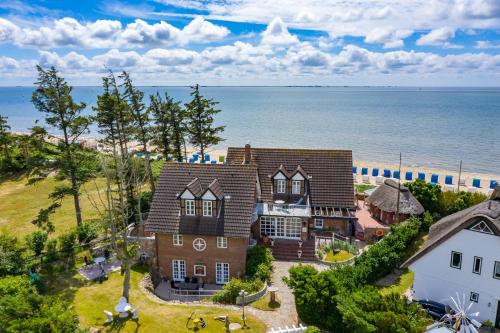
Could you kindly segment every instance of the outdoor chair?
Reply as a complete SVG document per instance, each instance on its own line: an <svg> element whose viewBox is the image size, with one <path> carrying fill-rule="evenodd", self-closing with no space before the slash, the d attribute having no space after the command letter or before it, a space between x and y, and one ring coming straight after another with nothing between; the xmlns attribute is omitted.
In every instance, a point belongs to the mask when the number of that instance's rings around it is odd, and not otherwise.
<svg viewBox="0 0 500 333"><path fill-rule="evenodd" d="M393 173L393 178L394 178L399 180L400 178L400 172L397 170L396 169Z"/></svg>
<svg viewBox="0 0 500 333"><path fill-rule="evenodd" d="M377 168L373 168L372 171L372 175L373 177L377 177L379 174L379 169Z"/></svg>
<svg viewBox="0 0 500 333"><path fill-rule="evenodd" d="M138 310L136 309L132 309L134 310L131 310L132 315L132 319L134 320L138 320L139 319L138 314Z"/></svg>
<svg viewBox="0 0 500 333"><path fill-rule="evenodd" d="M453 191L454 187L453 186L453 177L450 175L446 175L445 178L445 190L449 191Z"/></svg>
<svg viewBox="0 0 500 333"><path fill-rule="evenodd" d="M388 169L384 169L383 173L383 177L387 178L391 178L391 171Z"/></svg>
<svg viewBox="0 0 500 333"><path fill-rule="evenodd" d="M432 174L431 177L431 184L433 185L437 185L438 183L438 178L439 178L437 174Z"/></svg>
<svg viewBox="0 0 500 333"><path fill-rule="evenodd" d="M354 166L352 168L352 172L355 176L357 173L357 168L358 167Z"/></svg>
<svg viewBox="0 0 500 333"><path fill-rule="evenodd" d="M413 172L409 171L407 171L405 175L405 180L408 181L412 181L413 179Z"/></svg>
<svg viewBox="0 0 500 333"><path fill-rule="evenodd" d="M185 283L189 283L190 282L190 278L189 277L185 277L184 280Z"/></svg>
<svg viewBox="0 0 500 333"><path fill-rule="evenodd" d="M368 174L368 168L364 167L363 167L361 171L362 177L362 182L365 183L370 183L370 178Z"/></svg>
<svg viewBox="0 0 500 333"><path fill-rule="evenodd" d="M212 160L211 163L212 164L217 164L217 161L216 160Z"/></svg>
<svg viewBox="0 0 500 333"><path fill-rule="evenodd" d="M197 277L193 277L191 280L191 283L198 284L198 278Z"/></svg>
<svg viewBox="0 0 500 333"><path fill-rule="evenodd" d="M384 181L384 177L382 176L376 176L376 184L378 185L382 185Z"/></svg>
<svg viewBox="0 0 500 333"><path fill-rule="evenodd" d="M498 184L499 183L495 180L491 180L490 183L490 188L488 192L488 195L491 195L495 189Z"/></svg>
<svg viewBox="0 0 500 333"><path fill-rule="evenodd" d="M204 159L206 161L210 161L211 159L209 154L205 154Z"/></svg>
<svg viewBox="0 0 500 333"><path fill-rule="evenodd" d="M419 172L418 175L418 179L425 181L425 173L421 172Z"/></svg>
<svg viewBox="0 0 500 333"><path fill-rule="evenodd" d="M104 324L108 324L113 322L114 318L112 312L105 310L104 309L104 313L107 318L105 322L104 323Z"/></svg>
<svg viewBox="0 0 500 333"><path fill-rule="evenodd" d="M225 156L224 155L220 155L218 159L219 163L225 163Z"/></svg>

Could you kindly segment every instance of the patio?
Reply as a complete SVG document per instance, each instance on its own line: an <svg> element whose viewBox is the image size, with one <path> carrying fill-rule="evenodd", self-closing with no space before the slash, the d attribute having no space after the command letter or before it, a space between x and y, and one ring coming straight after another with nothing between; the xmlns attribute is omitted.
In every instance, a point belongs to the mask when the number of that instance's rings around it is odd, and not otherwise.
<svg viewBox="0 0 500 333"><path fill-rule="evenodd" d="M110 273L120 270L121 266L120 265L120 261L114 258L107 261L100 263L93 263L85 266L77 270L79 274L83 276L86 279L92 281L104 275L108 275Z"/></svg>
<svg viewBox="0 0 500 333"><path fill-rule="evenodd" d="M223 285L209 284L205 284L203 289L194 290L173 288L172 289L170 281L163 281L155 288L155 294L160 298L167 301L173 301L188 302L199 301L210 297L214 295L218 291L222 290Z"/></svg>

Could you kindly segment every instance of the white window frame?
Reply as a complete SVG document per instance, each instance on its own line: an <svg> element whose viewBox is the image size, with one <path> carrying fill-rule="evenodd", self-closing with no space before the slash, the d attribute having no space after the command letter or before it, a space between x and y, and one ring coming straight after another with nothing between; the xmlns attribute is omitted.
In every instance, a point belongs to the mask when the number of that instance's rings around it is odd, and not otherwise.
<svg viewBox="0 0 500 333"><path fill-rule="evenodd" d="M217 237L217 248L227 248L227 237Z"/></svg>
<svg viewBox="0 0 500 333"><path fill-rule="evenodd" d="M195 264L193 267L193 275L196 276L206 276L206 265L202 264ZM201 274L199 274L196 272L198 267L199 268L202 267L203 269L203 273Z"/></svg>
<svg viewBox="0 0 500 333"><path fill-rule="evenodd" d="M210 200L203 200L203 216L208 217L214 216L213 215L213 202Z"/></svg>
<svg viewBox="0 0 500 333"><path fill-rule="evenodd" d="M186 264L185 260L176 259L172 259L172 280L175 281L179 282L183 282L186 276Z"/></svg>
<svg viewBox="0 0 500 333"><path fill-rule="evenodd" d="M453 251L451 252L450 267L457 269L461 269L462 259L463 259L462 257L462 253L455 251ZM458 266L454 266L453 264L453 260L454 254L456 254L460 255L460 261Z"/></svg>
<svg viewBox="0 0 500 333"><path fill-rule="evenodd" d="M481 257L474 256L473 264L473 268L472 272L479 275L481 274L482 266L482 262L483 258ZM476 271L476 261L478 261L479 259L479 269L480 270Z"/></svg>
<svg viewBox="0 0 500 333"><path fill-rule="evenodd" d="M282 179L277 179L277 186L276 184L277 189L277 193L282 194L286 192L286 180Z"/></svg>
<svg viewBox="0 0 500 333"><path fill-rule="evenodd" d="M196 207L195 200L185 200L185 215L190 216L195 216L196 214Z"/></svg>
<svg viewBox="0 0 500 333"><path fill-rule="evenodd" d="M299 180L292 180L292 194L300 194L301 192L301 181Z"/></svg>
<svg viewBox="0 0 500 333"><path fill-rule="evenodd" d="M315 218L314 221L314 227L318 229L323 229L324 227L324 219L320 218ZM319 225L318 221L322 223Z"/></svg>
<svg viewBox="0 0 500 333"><path fill-rule="evenodd" d="M181 234L173 234L173 245L176 246L183 246L183 235Z"/></svg>
<svg viewBox="0 0 500 333"><path fill-rule="evenodd" d="M477 303L478 303L479 299L479 293L475 292L471 292L470 295L470 301Z"/></svg>
<svg viewBox="0 0 500 333"><path fill-rule="evenodd" d="M485 221L480 221L470 228L470 230L487 234L494 235L493 231L491 229Z"/></svg>
<svg viewBox="0 0 500 333"><path fill-rule="evenodd" d="M226 284L230 279L230 267L229 263L220 262L216 262L216 268L215 266L216 274L216 284ZM227 271L223 268L227 267ZM221 271L220 273L219 271L219 266Z"/></svg>

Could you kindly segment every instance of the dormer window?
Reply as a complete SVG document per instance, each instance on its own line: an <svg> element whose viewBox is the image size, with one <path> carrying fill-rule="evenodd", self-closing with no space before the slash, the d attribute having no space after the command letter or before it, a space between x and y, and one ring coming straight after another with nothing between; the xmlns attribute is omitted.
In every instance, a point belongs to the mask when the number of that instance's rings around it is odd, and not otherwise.
<svg viewBox="0 0 500 333"><path fill-rule="evenodd" d="M300 194L301 192L301 181L299 180L292 180L292 194Z"/></svg>
<svg viewBox="0 0 500 333"><path fill-rule="evenodd" d="M213 213L212 210L213 205L212 207L213 202L209 200L203 200L203 216L207 217L211 217Z"/></svg>
<svg viewBox="0 0 500 333"><path fill-rule="evenodd" d="M286 187L286 181L282 179L278 179L276 180L277 184L277 193L285 193Z"/></svg>
<svg viewBox="0 0 500 333"><path fill-rule="evenodd" d="M194 200L185 200L185 215L192 216L196 215L195 202Z"/></svg>

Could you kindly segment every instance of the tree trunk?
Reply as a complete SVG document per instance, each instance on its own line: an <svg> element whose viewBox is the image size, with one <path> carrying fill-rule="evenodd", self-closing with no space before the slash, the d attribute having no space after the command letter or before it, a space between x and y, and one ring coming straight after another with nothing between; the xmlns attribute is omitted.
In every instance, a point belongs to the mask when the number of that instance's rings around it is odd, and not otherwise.
<svg viewBox="0 0 500 333"><path fill-rule="evenodd" d="M130 282L130 278L131 260L128 258L126 258L125 261L125 266L124 281L123 285L122 296L126 298L127 302L129 301ZM125 247L127 244L128 243L125 243Z"/></svg>
<svg viewBox="0 0 500 333"><path fill-rule="evenodd" d="M80 204L79 197L79 191L76 182L73 185L73 189L74 193L73 194L75 210L77 223L77 226L80 226L82 224L82 220Z"/></svg>
<svg viewBox="0 0 500 333"><path fill-rule="evenodd" d="M145 156L146 164L150 185L151 191L153 195L155 192L155 187L153 175L150 161L148 155L147 150L147 146L146 142L143 142L143 152Z"/></svg>

